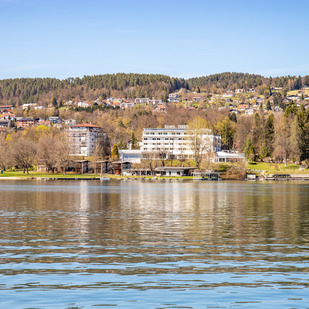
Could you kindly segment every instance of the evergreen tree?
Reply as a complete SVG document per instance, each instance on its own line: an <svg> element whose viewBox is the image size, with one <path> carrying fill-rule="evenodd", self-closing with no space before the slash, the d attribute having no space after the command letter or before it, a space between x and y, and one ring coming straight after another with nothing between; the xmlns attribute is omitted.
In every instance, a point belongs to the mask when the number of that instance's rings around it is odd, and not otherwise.
<svg viewBox="0 0 309 309"><path fill-rule="evenodd" d="M51 100L51 103L53 107L57 107L58 104L56 99L54 96Z"/></svg>
<svg viewBox="0 0 309 309"><path fill-rule="evenodd" d="M266 110L270 111L271 109L271 105L269 100L267 100L266 105Z"/></svg>
<svg viewBox="0 0 309 309"><path fill-rule="evenodd" d="M293 121L291 125L290 132L289 140L290 148L290 159L291 159L295 162L299 163L300 159L301 161L302 153L302 149L301 139L302 133L297 120L297 117L294 117Z"/></svg>
<svg viewBox="0 0 309 309"><path fill-rule="evenodd" d="M137 147L137 142L134 132L132 132L131 137L131 149L136 149Z"/></svg>
<svg viewBox="0 0 309 309"><path fill-rule="evenodd" d="M229 113L229 118L232 122L237 123L237 118L235 113Z"/></svg>
<svg viewBox="0 0 309 309"><path fill-rule="evenodd" d="M250 160L255 161L255 149L250 137L248 136L245 143L244 148L244 153L247 159Z"/></svg>
<svg viewBox="0 0 309 309"><path fill-rule="evenodd" d="M111 154L111 159L114 160L118 160L119 158L119 153L118 146L115 144L114 143Z"/></svg>

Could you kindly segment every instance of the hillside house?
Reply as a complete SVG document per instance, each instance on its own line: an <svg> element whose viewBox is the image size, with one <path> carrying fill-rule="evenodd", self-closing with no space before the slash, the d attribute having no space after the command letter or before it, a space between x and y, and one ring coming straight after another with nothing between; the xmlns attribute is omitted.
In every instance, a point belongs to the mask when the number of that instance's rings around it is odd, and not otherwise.
<svg viewBox="0 0 309 309"><path fill-rule="evenodd" d="M32 118L18 117L16 119L17 124L17 128L24 128L28 127L33 126L36 124L36 120Z"/></svg>
<svg viewBox="0 0 309 309"><path fill-rule="evenodd" d="M239 104L237 108L239 112L240 111L244 111L249 108L250 108L250 104L242 103L240 104Z"/></svg>
<svg viewBox="0 0 309 309"><path fill-rule="evenodd" d="M169 96L168 101L172 103L178 103L179 102L179 98L178 94L169 94Z"/></svg>
<svg viewBox="0 0 309 309"><path fill-rule="evenodd" d="M78 108L79 107L86 108L91 108L92 106L92 104L88 102L84 101L81 101L77 103Z"/></svg>
<svg viewBox="0 0 309 309"><path fill-rule="evenodd" d="M15 119L15 114L9 110L6 110L6 109L0 112L0 119L9 120L14 121Z"/></svg>
<svg viewBox="0 0 309 309"><path fill-rule="evenodd" d="M36 103L26 103L22 105L22 109L24 110L29 109L31 109L38 106L38 104Z"/></svg>
<svg viewBox="0 0 309 309"><path fill-rule="evenodd" d="M223 93L222 98L235 97L235 93L231 91L230 91Z"/></svg>
<svg viewBox="0 0 309 309"><path fill-rule="evenodd" d="M1 105L0 108L0 112L2 112L6 110L7 111L11 111L15 108L14 107L13 105Z"/></svg>

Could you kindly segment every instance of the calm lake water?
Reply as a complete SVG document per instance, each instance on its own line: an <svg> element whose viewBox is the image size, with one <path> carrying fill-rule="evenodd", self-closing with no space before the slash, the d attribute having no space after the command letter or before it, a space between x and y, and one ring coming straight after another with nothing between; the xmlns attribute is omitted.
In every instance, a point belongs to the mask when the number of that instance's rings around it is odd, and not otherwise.
<svg viewBox="0 0 309 309"><path fill-rule="evenodd" d="M309 183L276 182L272 183L218 182L172 182L112 181L108 182L90 181L0 181L0 308L100 308L113 306L123 308L309 308Z"/></svg>

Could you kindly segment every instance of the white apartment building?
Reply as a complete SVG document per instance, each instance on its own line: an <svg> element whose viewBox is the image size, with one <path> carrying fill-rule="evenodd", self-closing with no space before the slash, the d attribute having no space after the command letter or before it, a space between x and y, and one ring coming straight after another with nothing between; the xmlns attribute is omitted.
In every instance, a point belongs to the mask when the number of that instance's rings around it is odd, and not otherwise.
<svg viewBox="0 0 309 309"><path fill-rule="evenodd" d="M193 158L194 151L192 145L194 139L193 137L196 133L196 131L190 129L186 126L178 126L177 128L174 126L165 126L165 128L145 128L143 131L143 138L142 145L141 149L143 153L152 152L165 152L167 157L173 157L179 159L186 159ZM211 129L201 129L203 130L198 132L199 137L201 146L200 149L205 153L216 152L221 150L221 136L213 135Z"/></svg>
<svg viewBox="0 0 309 309"><path fill-rule="evenodd" d="M70 154L73 155L85 156L89 156L93 155L97 142L106 140L106 133L102 132L102 128L98 126L91 124L77 124L79 125L74 125L70 127L68 131L70 150Z"/></svg>

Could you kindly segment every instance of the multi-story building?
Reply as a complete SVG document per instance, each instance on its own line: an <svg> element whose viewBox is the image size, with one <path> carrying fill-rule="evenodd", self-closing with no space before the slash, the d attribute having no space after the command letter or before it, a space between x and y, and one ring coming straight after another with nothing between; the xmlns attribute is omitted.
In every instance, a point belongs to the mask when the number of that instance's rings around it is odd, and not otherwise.
<svg viewBox="0 0 309 309"><path fill-rule="evenodd" d="M17 123L17 128L23 128L33 126L36 124L36 120L32 118L17 117L16 119Z"/></svg>
<svg viewBox="0 0 309 309"><path fill-rule="evenodd" d="M106 133L103 132L101 127L96 125L90 124L77 124L79 125L74 125L70 127L68 131L70 150L70 154L73 155L86 156L90 156L94 153L97 143L102 142L106 139Z"/></svg>
<svg viewBox="0 0 309 309"><path fill-rule="evenodd" d="M165 126L165 128L145 128L143 132L143 138L141 150L144 154L154 152L160 153L169 157L174 157L178 159L186 159L193 158L194 152L198 147L193 145L199 142L198 151L206 154L207 153L216 152L221 150L221 136L213 135L211 129L206 129L194 130L190 129L186 126L178 126L178 129L174 126Z"/></svg>

